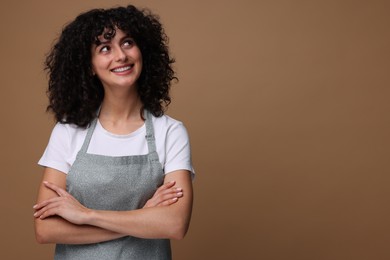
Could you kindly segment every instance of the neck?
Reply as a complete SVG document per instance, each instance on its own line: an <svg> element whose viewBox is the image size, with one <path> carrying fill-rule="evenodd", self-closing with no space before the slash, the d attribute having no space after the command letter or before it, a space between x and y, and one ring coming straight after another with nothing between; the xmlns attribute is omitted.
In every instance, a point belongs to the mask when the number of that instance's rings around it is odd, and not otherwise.
<svg viewBox="0 0 390 260"><path fill-rule="evenodd" d="M101 108L99 116L100 120L106 120L114 122L133 120L136 120L141 118L140 112L142 107L142 103L138 95L138 94L116 95L111 94L113 93L105 93L105 96L102 102Z"/></svg>
<svg viewBox="0 0 390 260"><path fill-rule="evenodd" d="M108 131L115 134L128 134L140 128L144 123L141 114L142 103L137 95L132 98L115 98L105 97L102 104L99 116L99 121L103 127Z"/></svg>

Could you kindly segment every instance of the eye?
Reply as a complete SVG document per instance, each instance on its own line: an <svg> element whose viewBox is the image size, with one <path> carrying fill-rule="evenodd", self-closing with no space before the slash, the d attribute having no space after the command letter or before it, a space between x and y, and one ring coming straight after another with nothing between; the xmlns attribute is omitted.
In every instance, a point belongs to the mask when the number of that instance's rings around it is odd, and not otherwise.
<svg viewBox="0 0 390 260"><path fill-rule="evenodd" d="M103 46L100 48L100 52L104 53L109 51L110 49L110 47L108 46Z"/></svg>
<svg viewBox="0 0 390 260"><path fill-rule="evenodd" d="M124 39L123 46L128 47L130 47L134 45L134 41L131 39L126 39L125 41Z"/></svg>

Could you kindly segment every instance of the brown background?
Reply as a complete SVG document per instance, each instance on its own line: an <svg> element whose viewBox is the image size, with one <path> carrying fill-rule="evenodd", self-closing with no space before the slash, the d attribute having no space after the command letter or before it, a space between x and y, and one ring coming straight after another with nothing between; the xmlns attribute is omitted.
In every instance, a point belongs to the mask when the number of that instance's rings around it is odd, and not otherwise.
<svg viewBox="0 0 390 260"><path fill-rule="evenodd" d="M176 66L180 80L173 88L174 101L168 113L184 122L190 133L197 176L195 181L196 197L191 228L185 240L173 243L175 259L377 259L390 259L390 200L389 132L390 62L390 1L308 1L299 0L239 1L139 1L131 2L142 7L148 7L160 15L170 39L171 50L177 60ZM44 56L63 25L81 12L94 7L111 7L128 1L44 1L9 1L3 1L0 13L1 97L1 150L2 180L0 185L1 197L1 259L51 259L53 251L52 245L37 245L34 239L32 209L42 171L36 164L46 145L53 125L52 117L44 112L47 101L45 94L46 77L42 70Z"/></svg>

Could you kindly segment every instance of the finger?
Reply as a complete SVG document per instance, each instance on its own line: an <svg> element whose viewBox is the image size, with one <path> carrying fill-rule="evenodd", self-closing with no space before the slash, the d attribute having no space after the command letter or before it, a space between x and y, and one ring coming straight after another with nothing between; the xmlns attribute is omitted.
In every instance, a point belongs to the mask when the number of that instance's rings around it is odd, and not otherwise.
<svg viewBox="0 0 390 260"><path fill-rule="evenodd" d="M33 209L38 210L48 205L48 204L56 202L62 200L62 197L55 197L50 199L49 199L41 202L33 206Z"/></svg>
<svg viewBox="0 0 390 260"><path fill-rule="evenodd" d="M162 192L157 196L155 198L156 200L162 202L160 201L164 200L175 197L181 197L183 194L183 192L181 188L173 188Z"/></svg>
<svg viewBox="0 0 390 260"><path fill-rule="evenodd" d="M175 181L171 181L169 182L168 182L162 185L156 190L155 195L159 194L161 192L170 188L174 186L176 182Z"/></svg>
<svg viewBox="0 0 390 260"><path fill-rule="evenodd" d="M175 198L171 198L173 199L166 200L158 205L159 206L168 206L172 204L177 202L178 200L178 199L176 196Z"/></svg>
<svg viewBox="0 0 390 260"><path fill-rule="evenodd" d="M161 191L159 194L156 194L156 197L164 196L168 194L175 194L181 192L183 192L182 188L171 188L169 189Z"/></svg>
<svg viewBox="0 0 390 260"><path fill-rule="evenodd" d="M172 195L168 198L170 199L175 197L175 193L182 191L182 189L180 188L172 188L176 183L176 181L172 181L165 183L159 187L153 195L152 198L149 199L144 206L144 208L153 207L157 206L165 200L161 198L164 196L168 194L170 194Z"/></svg>
<svg viewBox="0 0 390 260"><path fill-rule="evenodd" d="M174 202L176 202L179 198L183 196L183 193L181 192L177 192L173 193L169 193L162 196L159 196L159 198L156 198L156 206L166 205L170 205L171 204Z"/></svg>
<svg viewBox="0 0 390 260"><path fill-rule="evenodd" d="M63 189L52 183L45 181L42 183L48 188L54 191L60 196L66 196L68 193Z"/></svg>
<svg viewBox="0 0 390 260"><path fill-rule="evenodd" d="M42 218L42 216L55 215L59 213L60 206L60 202L56 202L49 204L34 213L34 217L38 218ZM48 212L49 210L50 214L45 212Z"/></svg>
<svg viewBox="0 0 390 260"><path fill-rule="evenodd" d="M33 216L37 218L39 218L43 215L46 210L47 212L47 208L45 207L43 208L42 208L34 213Z"/></svg>
<svg viewBox="0 0 390 260"><path fill-rule="evenodd" d="M34 208L36 212L41 210L45 208L47 209L47 208L58 205L64 204L66 201L62 198L64 197L56 197L42 202L38 204L33 207Z"/></svg>
<svg viewBox="0 0 390 260"><path fill-rule="evenodd" d="M174 186L176 182L174 181L169 181L171 182L164 183L164 184L160 186L158 190L163 190L168 189Z"/></svg>
<svg viewBox="0 0 390 260"><path fill-rule="evenodd" d="M175 181L172 181L168 182L162 185L161 187L169 188L174 186L176 182Z"/></svg>
<svg viewBox="0 0 390 260"><path fill-rule="evenodd" d="M35 217L39 218L42 219L42 220L48 217L58 215L57 210L59 209L55 208L51 208L51 209L46 210L43 212L38 216Z"/></svg>

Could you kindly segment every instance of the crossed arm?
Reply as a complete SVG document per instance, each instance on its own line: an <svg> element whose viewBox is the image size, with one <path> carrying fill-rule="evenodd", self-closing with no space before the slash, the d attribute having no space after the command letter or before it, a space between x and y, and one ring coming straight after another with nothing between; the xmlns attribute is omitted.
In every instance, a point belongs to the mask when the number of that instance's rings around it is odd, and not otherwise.
<svg viewBox="0 0 390 260"><path fill-rule="evenodd" d="M129 235L142 238L156 238L183 239L188 229L191 215L193 195L191 178L189 172L185 170L174 171L165 176L164 185L159 188L154 195L146 204L144 208L130 211L106 211L89 209L83 206L65 190L66 184L66 174L51 168L45 168L42 184L39 189L38 200L34 208L36 240L41 243L86 244L106 241Z"/></svg>

